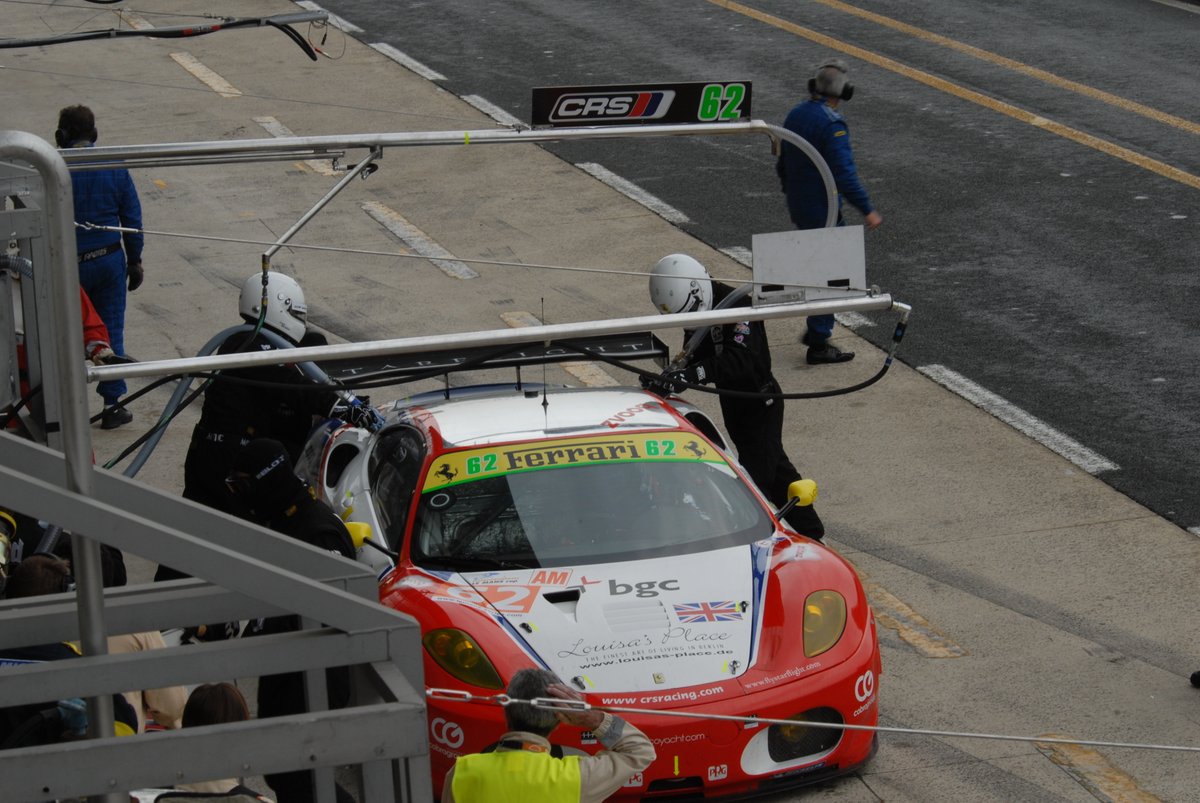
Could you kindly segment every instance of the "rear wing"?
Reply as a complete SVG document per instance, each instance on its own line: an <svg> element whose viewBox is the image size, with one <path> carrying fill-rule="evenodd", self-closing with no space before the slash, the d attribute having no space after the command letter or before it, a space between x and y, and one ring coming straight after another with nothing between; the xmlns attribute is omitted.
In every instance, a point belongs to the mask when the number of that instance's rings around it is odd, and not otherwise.
<svg viewBox="0 0 1200 803"><path fill-rule="evenodd" d="M353 359L339 359L323 363L322 368L330 378L349 385L381 379L403 380L473 370L512 368L579 361L596 356L623 362L652 359L662 368L669 359L669 350L665 343L651 332L631 332L623 334L584 337L498 347L480 347L429 351Z"/></svg>

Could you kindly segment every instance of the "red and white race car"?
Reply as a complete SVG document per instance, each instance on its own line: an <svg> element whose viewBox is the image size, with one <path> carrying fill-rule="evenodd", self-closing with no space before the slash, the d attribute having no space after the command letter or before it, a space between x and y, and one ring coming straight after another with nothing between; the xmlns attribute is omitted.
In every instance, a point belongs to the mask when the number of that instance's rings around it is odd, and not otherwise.
<svg viewBox="0 0 1200 803"><path fill-rule="evenodd" d="M380 570L382 603L416 618L423 631L426 685L487 695L501 693L515 670L532 666L549 668L596 706L866 725L877 723L880 657L873 614L853 567L829 548L789 531L735 461L709 417L688 403L635 389L539 389L481 386L411 397L384 409L387 424L375 434L330 422L311 440L299 468L345 518L370 524L376 542L398 553L395 563L373 548L361 550L360 558ZM658 760L626 784L626 797L737 796L811 783L851 771L870 758L876 741L871 731L625 713L657 746ZM435 790L457 756L481 750L505 731L501 707L431 699L427 710ZM568 747L596 750L590 735L562 728L553 737Z"/></svg>

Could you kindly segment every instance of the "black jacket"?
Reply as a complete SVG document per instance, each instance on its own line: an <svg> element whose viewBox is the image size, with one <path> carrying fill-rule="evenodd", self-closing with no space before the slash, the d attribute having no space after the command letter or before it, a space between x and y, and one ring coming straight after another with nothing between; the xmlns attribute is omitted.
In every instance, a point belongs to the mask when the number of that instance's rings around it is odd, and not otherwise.
<svg viewBox="0 0 1200 803"><path fill-rule="evenodd" d="M312 416L327 416L339 398L333 391L296 387L315 383L293 365L268 365L230 370L222 373L236 379L246 379L278 385L253 385L217 378L206 390L201 416L193 434L193 440L212 435L223 436L235 450L242 438L271 438L281 441L295 460L312 428ZM274 346L260 335L247 343L248 333L238 332L228 337L217 352L223 354L274 350Z"/></svg>
<svg viewBox="0 0 1200 803"><path fill-rule="evenodd" d="M771 370L771 358L765 326L762 321L746 321L710 327L709 335L699 344L690 362L703 362L711 382L719 388L746 391L774 392L775 383ZM734 289L720 282L712 282L714 306L731 293ZM735 303L732 307L748 307L752 302L748 296ZM689 331L685 336L685 340L691 337Z"/></svg>

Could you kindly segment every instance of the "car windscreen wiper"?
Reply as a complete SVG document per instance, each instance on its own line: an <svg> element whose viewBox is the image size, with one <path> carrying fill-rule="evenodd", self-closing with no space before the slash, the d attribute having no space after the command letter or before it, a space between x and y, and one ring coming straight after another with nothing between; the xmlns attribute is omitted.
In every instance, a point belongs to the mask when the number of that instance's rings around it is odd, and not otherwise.
<svg viewBox="0 0 1200 803"><path fill-rule="evenodd" d="M474 557L448 556L430 556L420 561L420 565L431 568L439 568L457 571L466 571L492 569L535 569L540 567L535 558L533 565L511 560L478 556Z"/></svg>

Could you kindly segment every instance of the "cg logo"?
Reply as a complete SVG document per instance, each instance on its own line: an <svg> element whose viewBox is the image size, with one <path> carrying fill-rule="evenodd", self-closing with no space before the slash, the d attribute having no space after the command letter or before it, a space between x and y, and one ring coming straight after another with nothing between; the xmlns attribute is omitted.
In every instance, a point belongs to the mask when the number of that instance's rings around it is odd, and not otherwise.
<svg viewBox="0 0 1200 803"><path fill-rule="evenodd" d="M872 696L875 690L875 678L872 671L869 670L855 680L854 693L856 698L859 702L863 702Z"/></svg>
<svg viewBox="0 0 1200 803"><path fill-rule="evenodd" d="M461 727L456 723L447 721L443 718L439 717L432 720L430 727L431 734L434 740L452 749L456 749L462 746L465 740L465 736Z"/></svg>

